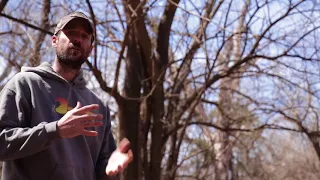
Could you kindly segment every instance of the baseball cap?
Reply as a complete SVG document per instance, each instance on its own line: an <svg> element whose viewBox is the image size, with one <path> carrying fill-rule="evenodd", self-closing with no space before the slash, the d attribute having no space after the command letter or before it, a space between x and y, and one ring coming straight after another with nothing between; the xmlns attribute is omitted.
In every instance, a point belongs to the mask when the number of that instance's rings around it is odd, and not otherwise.
<svg viewBox="0 0 320 180"><path fill-rule="evenodd" d="M89 25L89 28L91 32L90 32L93 36L94 39L94 27L91 21L90 20L84 13L80 12L74 12L72 13L67 15L61 18L61 19L57 25L55 29L54 34L55 35L60 31L72 20L77 18L81 18L87 21Z"/></svg>

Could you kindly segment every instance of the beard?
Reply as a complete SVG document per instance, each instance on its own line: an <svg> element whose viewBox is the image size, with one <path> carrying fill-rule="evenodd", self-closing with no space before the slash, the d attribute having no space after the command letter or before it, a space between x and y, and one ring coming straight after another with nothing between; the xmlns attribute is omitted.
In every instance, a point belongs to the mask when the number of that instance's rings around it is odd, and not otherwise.
<svg viewBox="0 0 320 180"><path fill-rule="evenodd" d="M89 54L89 52L85 51L80 47L75 48L77 49L72 48L62 49L62 47L58 47L56 51L58 61L68 67L72 69L73 69L77 70L81 68L82 64L86 61Z"/></svg>

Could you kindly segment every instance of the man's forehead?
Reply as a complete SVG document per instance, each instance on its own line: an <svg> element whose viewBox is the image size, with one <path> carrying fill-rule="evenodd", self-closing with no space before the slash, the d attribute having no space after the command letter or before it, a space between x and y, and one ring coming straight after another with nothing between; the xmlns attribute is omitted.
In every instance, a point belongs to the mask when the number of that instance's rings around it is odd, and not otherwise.
<svg viewBox="0 0 320 180"><path fill-rule="evenodd" d="M93 34L92 29L88 21L82 18L74 18L76 19L72 19L70 22L69 21L66 25L63 29L63 30L72 29L78 28L82 28L87 32L90 34Z"/></svg>

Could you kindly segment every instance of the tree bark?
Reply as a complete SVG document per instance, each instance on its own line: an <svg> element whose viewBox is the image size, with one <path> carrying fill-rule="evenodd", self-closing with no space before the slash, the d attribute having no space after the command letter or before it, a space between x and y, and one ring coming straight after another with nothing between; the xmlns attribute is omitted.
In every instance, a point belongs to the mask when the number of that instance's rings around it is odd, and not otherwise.
<svg viewBox="0 0 320 180"><path fill-rule="evenodd" d="M136 180L141 178L142 157L141 154L141 143L145 144L140 138L142 127L139 125L143 125L140 118L141 96L141 92L143 80L150 77L143 77L149 74L151 65L151 43L144 22L144 16L142 11L143 3L138 0L123 0L123 6L124 4L127 19L127 23L130 29L128 36L126 64L126 72L123 91L124 101L119 103L119 115L120 137L128 137L131 143L131 147L134 154L134 159L127 169L124 178L126 180Z"/></svg>
<svg viewBox="0 0 320 180"><path fill-rule="evenodd" d="M134 156L134 160L128 167L125 173L124 178L126 180L135 180L140 179L139 175L140 169L140 151L139 134L140 112L140 91L141 87L140 76L141 78L139 64L141 59L135 44L135 40L129 40L128 51L128 55L126 59L126 69L127 69L125 77L123 93L124 98L118 103L119 121L120 139L127 137L131 143L131 148L133 152Z"/></svg>
<svg viewBox="0 0 320 180"><path fill-rule="evenodd" d="M221 81L219 97L219 103L221 106L221 110L223 111L218 119L217 123L222 127L228 129L231 123L232 119L233 115L231 114L236 114L233 105L234 91L238 89L240 84L240 78L245 71L248 66L244 66L239 68L239 72L236 73L238 78L234 78L230 77L222 79ZM223 131L217 130L216 136L217 138L215 144L216 161L215 166L215 179L226 180L232 179L232 143L229 139L229 133ZM245 17L248 11L250 0L247 0L244 6L240 15L238 26L235 30L235 34L231 41L227 42L227 47L223 56L219 58L220 63L222 64L221 71L226 71L230 62L231 56L232 54L236 61L241 60L241 52L242 32L245 27Z"/></svg>
<svg viewBox="0 0 320 180"><path fill-rule="evenodd" d="M41 60L41 54L40 56L41 47L45 39L46 33L44 32L39 32L39 34L36 38L34 45L34 47L32 50L29 62L29 65L34 67L39 65ZM41 29L43 29L47 30L50 28L49 19L50 8L51 0L43 0L43 8L41 16Z"/></svg>
<svg viewBox="0 0 320 180"><path fill-rule="evenodd" d="M6 5L8 1L9 0L2 0L0 3L0 14L2 12Z"/></svg>

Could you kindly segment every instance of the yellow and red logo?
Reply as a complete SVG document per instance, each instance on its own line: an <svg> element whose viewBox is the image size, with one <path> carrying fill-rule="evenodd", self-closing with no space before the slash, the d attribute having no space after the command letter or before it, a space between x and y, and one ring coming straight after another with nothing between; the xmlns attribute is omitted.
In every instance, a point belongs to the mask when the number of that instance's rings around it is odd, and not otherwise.
<svg viewBox="0 0 320 180"><path fill-rule="evenodd" d="M67 106L69 105L69 103L66 99L59 97L57 99L56 97L55 107L54 105L55 112L56 112L63 115L67 113L69 111L73 109L74 107ZM87 114L94 114L91 112L87 112Z"/></svg>
<svg viewBox="0 0 320 180"><path fill-rule="evenodd" d="M61 97L57 98L56 97L56 102L55 111L60 114L66 114L68 111L73 109L73 107L69 107L68 104L69 104L67 100L63 98L59 98Z"/></svg>

